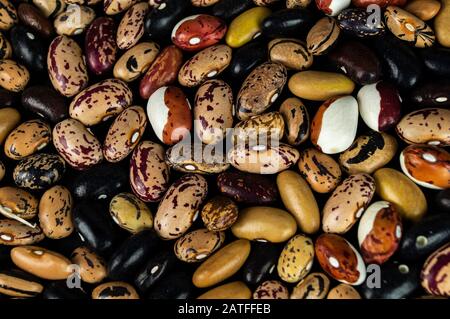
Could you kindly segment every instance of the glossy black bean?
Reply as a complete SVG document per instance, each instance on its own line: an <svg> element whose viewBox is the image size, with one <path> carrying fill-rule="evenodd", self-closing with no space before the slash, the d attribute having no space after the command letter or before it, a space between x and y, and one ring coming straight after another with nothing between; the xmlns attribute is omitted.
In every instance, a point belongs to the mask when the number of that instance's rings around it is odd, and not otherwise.
<svg viewBox="0 0 450 319"><path fill-rule="evenodd" d="M191 276L183 272L172 272L166 276L156 283L147 296L148 299L187 299L191 297L193 293L192 285Z"/></svg>
<svg viewBox="0 0 450 319"><path fill-rule="evenodd" d="M212 8L212 15L216 16L224 20L229 21L236 17L240 14L254 6L253 0L222 0L215 4Z"/></svg>
<svg viewBox="0 0 450 319"><path fill-rule="evenodd" d="M384 74L386 74L394 84L403 89L410 89L418 83L422 75L422 63L411 48L406 44L392 36L387 36L373 41L375 50L382 61Z"/></svg>
<svg viewBox="0 0 450 319"><path fill-rule="evenodd" d="M427 70L428 70L435 75L446 77L450 77L450 49L446 48L435 47L431 47L422 50L418 50L421 57Z"/></svg>
<svg viewBox="0 0 450 319"><path fill-rule="evenodd" d="M175 266L179 264L179 261L172 250L168 251L163 251L153 256L148 259L147 263L139 272L136 277L134 281L136 287L142 292L146 292L156 283L162 278L167 275L175 269Z"/></svg>
<svg viewBox="0 0 450 319"><path fill-rule="evenodd" d="M68 106L65 98L49 86L35 85L37 86L30 86L24 90L21 96L21 103L24 107L24 108L45 119L53 123L59 122L68 117Z"/></svg>
<svg viewBox="0 0 450 319"><path fill-rule="evenodd" d="M345 32L354 36L363 38L370 37L379 36L385 34L386 30L383 22L381 19L380 23L373 23L369 24L370 19L373 18L372 13L360 8L349 8L344 10L339 14L337 18L340 26Z"/></svg>
<svg viewBox="0 0 450 319"><path fill-rule="evenodd" d="M108 263L108 275L111 279L118 280L128 280L135 277L137 273L145 264L151 256L155 254L161 244L161 241L153 230L145 230L129 237L114 253L111 257Z"/></svg>
<svg viewBox="0 0 450 319"><path fill-rule="evenodd" d="M4 265L3 266L8 264L11 263L10 254L11 247L2 245L0 245L0 265Z"/></svg>
<svg viewBox="0 0 450 319"><path fill-rule="evenodd" d="M217 185L219 190L222 194L235 200L235 201L248 204L261 205L273 203L278 199L278 190L274 181L268 177L262 175L230 171L222 173L217 177Z"/></svg>
<svg viewBox="0 0 450 319"><path fill-rule="evenodd" d="M21 25L17 25L11 29L11 42L13 49L14 55L17 59L17 61L23 63L30 71L39 72L39 73L47 71L47 49L44 43L45 43L37 33L29 28Z"/></svg>
<svg viewBox="0 0 450 319"><path fill-rule="evenodd" d="M417 106L421 108L434 107L450 107L450 80L442 78L440 79L434 79L421 84L412 90L410 97L412 102Z"/></svg>
<svg viewBox="0 0 450 319"><path fill-rule="evenodd" d="M268 58L268 53L267 44L259 41L253 41L240 48L235 51L230 65L228 69L231 77L236 80L244 80L247 75L257 66L265 62Z"/></svg>
<svg viewBox="0 0 450 319"><path fill-rule="evenodd" d="M404 260L418 261L427 257L433 252L446 243L450 241L450 214L438 214L424 217L424 218L415 224L408 230L404 233L401 244L399 248L399 256Z"/></svg>
<svg viewBox="0 0 450 319"><path fill-rule="evenodd" d="M108 206L97 201L83 201L74 207L73 214L73 220L75 227L85 244L101 255L106 256L110 255L116 246L119 239L119 233L108 212Z"/></svg>
<svg viewBox="0 0 450 319"><path fill-rule="evenodd" d="M147 36L152 39L158 41L167 41L168 37L170 39L171 34L174 27L181 19L185 17L187 11L191 5L190 0L166 0L163 5L157 8L152 9L146 17L144 27L145 25L145 31Z"/></svg>
<svg viewBox="0 0 450 319"><path fill-rule="evenodd" d="M251 285L257 285L263 281L269 278L271 274L276 273L276 267L280 253L280 247L279 247L271 243L256 242L252 242L251 245L252 245L250 254L242 268L242 272L243 280L247 283Z"/></svg>
<svg viewBox="0 0 450 319"><path fill-rule="evenodd" d="M49 283L45 288L41 296L45 299L88 299L88 295L79 288L75 287L69 288L66 281L55 281Z"/></svg>
<svg viewBox="0 0 450 319"><path fill-rule="evenodd" d="M313 25L315 20L313 14L308 9L286 9L274 12L262 22L262 31L264 35L271 38L284 37L294 37L298 38L302 32L304 33L308 31Z"/></svg>
<svg viewBox="0 0 450 319"><path fill-rule="evenodd" d="M73 195L78 198L101 200L108 200L125 189L128 184L128 178L127 173L120 165L108 163L103 163L85 171L80 172L75 178L70 186Z"/></svg>
<svg viewBox="0 0 450 319"><path fill-rule="evenodd" d="M335 49L330 52L329 57L332 63L336 68L350 77L355 82L361 85L363 85L375 83L381 79L381 64L378 58L370 48L359 42L353 41L348 41L338 45Z"/></svg>
<svg viewBox="0 0 450 319"><path fill-rule="evenodd" d="M435 198L435 203L436 207L439 211L444 212L448 214L450 214L450 189L445 189L447 190L443 190L438 193L437 194Z"/></svg>
<svg viewBox="0 0 450 319"><path fill-rule="evenodd" d="M0 109L2 108L11 107L15 107L17 104L18 99L18 95L11 91L5 90L7 89L0 88Z"/></svg>
<svg viewBox="0 0 450 319"><path fill-rule="evenodd" d="M404 263L397 261L393 261L383 265L382 265L378 274L374 272L368 275L367 279L360 287L360 291L364 298L369 299L399 299L408 297L416 291L420 286L420 272L422 264L411 262L413 263Z"/></svg>

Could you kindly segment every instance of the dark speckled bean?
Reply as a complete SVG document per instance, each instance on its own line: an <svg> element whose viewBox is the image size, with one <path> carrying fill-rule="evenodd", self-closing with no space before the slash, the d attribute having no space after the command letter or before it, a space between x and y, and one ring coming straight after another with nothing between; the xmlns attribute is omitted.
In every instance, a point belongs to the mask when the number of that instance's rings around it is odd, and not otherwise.
<svg viewBox="0 0 450 319"><path fill-rule="evenodd" d="M337 18L340 26L343 30L351 34L362 38L382 35L386 32L384 23L381 19L380 23L371 25L367 24L372 13L364 9L356 8L349 8L344 10L339 14Z"/></svg>
<svg viewBox="0 0 450 319"><path fill-rule="evenodd" d="M20 161L13 171L13 176L15 184L20 187L35 190L40 190L45 189L59 181L62 178L65 171L65 162L59 155L42 153L30 156Z"/></svg>
<svg viewBox="0 0 450 319"><path fill-rule="evenodd" d="M217 178L217 187L222 194L240 202L247 204L260 205L272 203L276 201L278 197L278 192L276 184L273 180L267 177L259 175L240 172L223 172Z"/></svg>
<svg viewBox="0 0 450 319"><path fill-rule="evenodd" d="M113 19L105 17L99 17L91 23L86 33L85 46L87 65L94 74L99 75L106 73L112 68L116 60L116 55L118 51L114 36L116 27Z"/></svg>
<svg viewBox="0 0 450 319"><path fill-rule="evenodd" d="M232 199L220 195L212 198L205 204L201 212L202 220L206 227L211 231L222 231L232 226L236 221L238 217L238 208Z"/></svg>

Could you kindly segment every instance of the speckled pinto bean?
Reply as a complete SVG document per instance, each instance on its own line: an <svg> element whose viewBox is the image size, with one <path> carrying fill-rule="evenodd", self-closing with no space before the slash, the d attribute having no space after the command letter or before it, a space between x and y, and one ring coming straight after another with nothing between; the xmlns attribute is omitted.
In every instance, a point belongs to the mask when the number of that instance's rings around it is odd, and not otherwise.
<svg viewBox="0 0 450 319"><path fill-rule="evenodd" d="M142 200L148 202L159 202L169 186L169 169L164 159L164 148L159 144L149 141L143 141L137 146L132 155L130 163L130 181L131 187L136 195Z"/></svg>
<svg viewBox="0 0 450 319"><path fill-rule="evenodd" d="M242 120L248 119L250 116L261 114L275 102L279 96L287 80L287 69L281 64L271 62L267 62L255 68L245 80L238 94L236 105L236 113L238 118Z"/></svg>
<svg viewBox="0 0 450 319"><path fill-rule="evenodd" d="M231 61L232 55L232 49L226 45L217 45L206 48L198 53L184 64L180 70L178 76L178 80L181 85L188 87L195 87L201 84L208 79L215 77L221 73L227 68Z"/></svg>
<svg viewBox="0 0 450 319"><path fill-rule="evenodd" d="M128 49L134 46L140 39L144 33L144 18L149 10L149 3L141 2L134 5L130 8L128 10L123 17L118 27L116 37L117 46L121 49L124 50Z"/></svg>
<svg viewBox="0 0 450 319"><path fill-rule="evenodd" d="M115 15L124 11L137 2L139 0L104 0L103 2L104 12L108 15Z"/></svg>
<svg viewBox="0 0 450 319"><path fill-rule="evenodd" d="M106 265L105 261L95 253L88 248L82 246L77 248L72 252L71 257L71 261L76 264L80 267L80 276L83 281L89 283L97 283L102 281L107 276L107 272Z"/></svg>
<svg viewBox="0 0 450 319"><path fill-rule="evenodd" d="M69 107L69 115L73 118L78 120L86 126L92 126L115 116L130 105L132 101L132 93L127 84L121 80L115 79L107 79L91 86L79 93L73 100Z"/></svg>
<svg viewBox="0 0 450 319"><path fill-rule="evenodd" d="M144 109L139 106L133 106L124 110L114 121L109 129L103 145L103 152L106 160L113 162L118 162L122 160L130 154L139 142L145 130L147 123L147 118Z"/></svg>
<svg viewBox="0 0 450 319"><path fill-rule="evenodd" d="M5 142L4 149L5 155L14 160L20 160L46 147L51 142L51 129L48 124L40 120L31 120L24 122L20 125L9 134Z"/></svg>
<svg viewBox="0 0 450 319"><path fill-rule="evenodd" d="M37 199L33 195L26 191L16 187L6 186L1 188L0 189L0 214L19 221L30 226L33 226L25 221L35 217L37 213L37 207L38 203Z"/></svg>
<svg viewBox="0 0 450 319"><path fill-rule="evenodd" d="M50 45L47 58L48 71L50 79L55 89L63 95L69 97L76 95L88 84L88 76L85 59L81 49L77 43L69 37L63 35L55 38Z"/></svg>
<svg viewBox="0 0 450 319"><path fill-rule="evenodd" d="M233 95L231 87L225 82L221 80L209 80L200 86L196 94L194 106L194 121L197 121L195 127L194 125L198 137L206 144L215 144L223 139L226 133L226 129L231 128L233 124Z"/></svg>
<svg viewBox="0 0 450 319"><path fill-rule="evenodd" d="M23 90L28 83L30 76L29 71L25 67L18 63L12 60L4 59L6 60L0 60L0 86L9 91L15 92L19 92Z"/></svg>
<svg viewBox="0 0 450 319"><path fill-rule="evenodd" d="M66 187L58 185L59 186L54 186L46 191L42 196L39 203L39 223L45 235L50 238L55 239L65 238L73 232L74 228L72 220L72 208L73 204L72 197L69 190Z"/></svg>
<svg viewBox="0 0 450 319"><path fill-rule="evenodd" d="M83 33L90 23L94 20L95 16L95 11L91 8L86 6L82 6L74 4L71 4L66 7L66 10L55 18L54 24L56 32L60 35L74 36Z"/></svg>
<svg viewBox="0 0 450 319"><path fill-rule="evenodd" d="M352 227L361 216L366 207L374 195L375 191L375 181L369 174L356 174L350 176L344 180L342 184L337 187L327 201L323 209L322 220L322 227L325 232L334 233L345 233Z"/></svg>
<svg viewBox="0 0 450 319"><path fill-rule="evenodd" d="M164 239L174 239L183 235L192 225L198 216L200 206L206 197L208 190L208 185L206 181L202 176L194 174L189 174L183 176L172 184L161 201L155 216L155 229L159 236Z"/></svg>
<svg viewBox="0 0 450 319"><path fill-rule="evenodd" d="M70 166L76 169L83 170L87 169L103 160L103 155L100 142L98 140L81 122L73 119L67 119L55 125L53 132L53 144L58 152Z"/></svg>

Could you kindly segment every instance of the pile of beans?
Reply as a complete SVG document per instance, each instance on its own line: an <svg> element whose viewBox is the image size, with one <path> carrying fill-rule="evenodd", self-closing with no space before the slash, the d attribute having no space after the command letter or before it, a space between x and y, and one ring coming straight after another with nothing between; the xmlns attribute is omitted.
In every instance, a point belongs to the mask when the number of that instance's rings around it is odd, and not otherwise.
<svg viewBox="0 0 450 319"><path fill-rule="evenodd" d="M96 0L0 0L0 298L71 298L122 299L209 298L278 299L441 298L450 296L450 154L446 149L450 144L450 0Z"/></svg>

